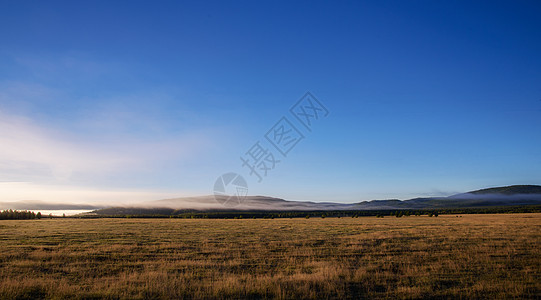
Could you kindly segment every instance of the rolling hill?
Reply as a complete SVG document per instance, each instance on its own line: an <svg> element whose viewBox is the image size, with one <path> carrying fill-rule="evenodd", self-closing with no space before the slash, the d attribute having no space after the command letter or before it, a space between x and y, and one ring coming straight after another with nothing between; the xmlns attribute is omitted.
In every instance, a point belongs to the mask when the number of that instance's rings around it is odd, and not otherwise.
<svg viewBox="0 0 541 300"><path fill-rule="evenodd" d="M541 205L541 186L535 185L516 185L512 186L498 187L478 190L446 197L438 197L418 198L406 200L373 200L349 204L329 202L312 202L290 201L277 198L261 196L247 196L240 205L233 207L224 206L217 202L213 196L206 196L168 199L146 202L133 207L113 207L96 210L92 213L99 215L173 215L187 212L216 211L228 212L235 211L335 211L358 210L403 210L426 209L461 208L475 208L526 205Z"/></svg>

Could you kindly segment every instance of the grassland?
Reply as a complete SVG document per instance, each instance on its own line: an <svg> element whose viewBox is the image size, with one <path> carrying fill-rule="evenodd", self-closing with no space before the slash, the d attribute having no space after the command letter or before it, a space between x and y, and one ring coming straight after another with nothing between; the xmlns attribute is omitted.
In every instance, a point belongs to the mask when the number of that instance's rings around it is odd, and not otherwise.
<svg viewBox="0 0 541 300"><path fill-rule="evenodd" d="M244 219L235 220L175 219L72 219L8 220L0 221L0 299L25 298L195 298L392 298L541 298L541 213L530 214L466 215L461 217L445 215L434 218L422 216L374 218Z"/></svg>

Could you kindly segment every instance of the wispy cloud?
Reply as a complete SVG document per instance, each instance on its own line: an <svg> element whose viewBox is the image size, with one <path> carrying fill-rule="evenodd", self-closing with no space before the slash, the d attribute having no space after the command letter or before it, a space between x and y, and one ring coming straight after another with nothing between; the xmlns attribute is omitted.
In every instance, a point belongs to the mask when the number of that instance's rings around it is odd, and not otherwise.
<svg viewBox="0 0 541 300"><path fill-rule="evenodd" d="M67 53L50 54L41 54L37 56L29 53L14 53L8 56L15 65L20 69L32 79L42 83L47 83L66 87L72 84L85 81L89 84L96 82L101 82L114 79L114 78L130 76L130 67L125 64L121 64L118 59L106 61L93 59L90 55L80 52L71 51Z"/></svg>
<svg viewBox="0 0 541 300"><path fill-rule="evenodd" d="M151 200L162 198L194 195L180 191L175 194L163 193L177 182L186 186L190 184L182 180L200 175L208 165L209 157L224 145L226 124L216 125L215 116L205 116L205 112L191 110L187 103L194 100L179 101L176 88L163 88L152 86L138 86L135 80L128 85L137 87L133 90L123 85L128 71L113 64L81 59L84 55L74 55L47 60L29 57L13 59L22 76L0 81L0 180L0 201L31 200L100 201L118 201L122 198ZM143 192L118 192L110 187L129 190L138 184L131 182L135 179L145 183L148 189ZM92 85L108 87L95 94ZM161 183L171 177L170 183ZM200 182L207 179L193 179Z"/></svg>
<svg viewBox="0 0 541 300"><path fill-rule="evenodd" d="M200 131L168 136L151 140L139 139L133 137L117 136L115 140L109 139L106 144L98 138L94 139L87 136L78 136L73 133L49 128L45 125L37 123L27 117L17 116L0 111L0 169L1 181L14 180L8 176L16 176L19 181L24 174L35 176L34 172L48 172L57 179L64 180L68 179L73 172L84 173L92 173L109 172L121 170L126 171L148 166L161 161L188 159L212 145L214 139L210 134L206 135Z"/></svg>
<svg viewBox="0 0 541 300"><path fill-rule="evenodd" d="M53 175L58 178L66 178L74 171L92 171L101 170L105 171L129 163L130 159L114 153L107 153L101 149L71 142L68 138L60 133L43 127L24 117L9 115L0 111L0 142L3 146L0 150L0 163L4 166L9 166L11 170L16 169L21 172L25 172L29 168L33 170L44 167L49 168Z"/></svg>
<svg viewBox="0 0 541 300"><path fill-rule="evenodd" d="M70 132L59 130L36 122L27 117L13 115L0 111L0 174L0 202L38 200L59 203L103 205L102 206L123 204L130 205L137 202L195 194L194 192L179 190L169 192L159 187L147 190L135 189L113 189L105 187L88 187L71 184L74 174L83 175L92 179L113 174L120 176L159 166L165 163L193 159L199 151L212 145L212 137L199 134L187 134L150 141L133 139L120 136L105 144L91 137L77 136Z"/></svg>

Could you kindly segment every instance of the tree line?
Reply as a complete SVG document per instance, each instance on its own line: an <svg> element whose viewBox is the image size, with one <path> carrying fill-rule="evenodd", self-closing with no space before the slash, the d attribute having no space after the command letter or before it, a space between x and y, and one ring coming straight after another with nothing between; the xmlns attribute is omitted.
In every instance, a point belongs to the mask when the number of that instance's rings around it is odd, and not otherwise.
<svg viewBox="0 0 541 300"><path fill-rule="evenodd" d="M327 211L205 211L162 209L155 210L141 209L140 213L120 213L118 212L109 214L102 212L104 214L89 216L78 216L78 218L97 218L101 217L114 218L169 218L212 219L264 219L287 218L309 218L313 217L317 218L364 217L368 216L385 217L394 217L423 216L434 217L445 214L489 214L512 213L537 213L541 212L541 205L532 205L524 206L521 205L517 206L484 207L480 208L449 208L386 210L349 210Z"/></svg>
<svg viewBox="0 0 541 300"><path fill-rule="evenodd" d="M42 215L41 216L41 212L35 213L31 211L26 211L28 210L21 211L9 209L10 210L4 210L0 212L0 220L12 220L33 219L41 219Z"/></svg>

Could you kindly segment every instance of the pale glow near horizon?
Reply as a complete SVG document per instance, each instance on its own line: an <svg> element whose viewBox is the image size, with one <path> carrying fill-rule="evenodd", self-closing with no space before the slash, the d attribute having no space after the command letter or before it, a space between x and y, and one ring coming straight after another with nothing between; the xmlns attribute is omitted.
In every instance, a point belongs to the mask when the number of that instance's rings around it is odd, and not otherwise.
<svg viewBox="0 0 541 300"><path fill-rule="evenodd" d="M147 201L178 197L183 195L187 196L194 195L188 192L170 192L142 190L117 190L97 189L81 187L54 185L44 185L25 182L0 182L0 202L33 201L41 201L54 203L73 204L108 205L127 205Z"/></svg>

